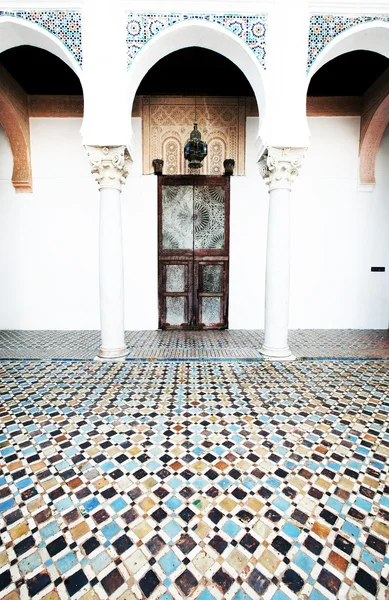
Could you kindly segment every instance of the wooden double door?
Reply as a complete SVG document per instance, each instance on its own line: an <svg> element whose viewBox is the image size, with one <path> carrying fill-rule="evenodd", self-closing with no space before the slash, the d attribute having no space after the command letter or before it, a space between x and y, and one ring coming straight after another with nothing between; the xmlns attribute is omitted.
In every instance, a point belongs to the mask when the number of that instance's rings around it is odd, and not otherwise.
<svg viewBox="0 0 389 600"><path fill-rule="evenodd" d="M159 327L163 329L224 329L228 327L229 238L230 180L228 176L162 176L158 180L158 215L159 259Z"/></svg>

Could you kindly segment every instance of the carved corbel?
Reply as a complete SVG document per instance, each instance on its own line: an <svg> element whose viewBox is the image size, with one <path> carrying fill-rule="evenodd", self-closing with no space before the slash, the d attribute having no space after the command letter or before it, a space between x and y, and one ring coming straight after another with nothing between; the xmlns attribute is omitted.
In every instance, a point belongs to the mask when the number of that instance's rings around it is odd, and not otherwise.
<svg viewBox="0 0 389 600"><path fill-rule="evenodd" d="M130 156L126 146L108 146L104 147L96 146L86 146L87 151L91 167L91 171L95 178L100 190L106 188L114 188L121 191L129 172Z"/></svg>
<svg viewBox="0 0 389 600"><path fill-rule="evenodd" d="M259 162L260 173L265 182L269 187L269 191L277 189L287 189L291 190L293 183L297 176L305 158L306 148L284 148L268 147L263 154Z"/></svg>

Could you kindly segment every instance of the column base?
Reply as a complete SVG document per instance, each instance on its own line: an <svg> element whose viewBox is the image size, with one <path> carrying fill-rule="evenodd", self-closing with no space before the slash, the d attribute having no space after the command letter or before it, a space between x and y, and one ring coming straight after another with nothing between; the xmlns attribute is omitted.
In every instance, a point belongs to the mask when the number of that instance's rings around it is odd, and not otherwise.
<svg viewBox="0 0 389 600"><path fill-rule="evenodd" d="M101 348L94 360L104 362L111 361L124 361L129 352L126 346L120 348L110 349Z"/></svg>
<svg viewBox="0 0 389 600"><path fill-rule="evenodd" d="M294 361L296 357L290 351L289 347L281 348L282 349L276 348L270 348L265 346L260 347L260 352L263 356L264 360L275 361Z"/></svg>

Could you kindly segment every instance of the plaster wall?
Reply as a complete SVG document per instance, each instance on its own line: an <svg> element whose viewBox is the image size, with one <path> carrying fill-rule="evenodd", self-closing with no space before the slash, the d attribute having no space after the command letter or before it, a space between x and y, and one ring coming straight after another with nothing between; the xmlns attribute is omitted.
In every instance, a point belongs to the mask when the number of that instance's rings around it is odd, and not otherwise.
<svg viewBox="0 0 389 600"><path fill-rule="evenodd" d="M389 177L387 166L389 159L389 129L384 134L376 165L377 184L373 192L358 192L358 150L360 126L360 119L356 117L310 118L311 144L304 168L292 194L291 299L290 328L387 328L389 316ZM371 266L386 266L386 273L371 272Z"/></svg>
<svg viewBox="0 0 389 600"><path fill-rule="evenodd" d="M12 167L12 155L4 131L0 130L0 325L0 329L83 329L96 328L99 320L98 311L97 251L98 235L98 191L89 170L85 152L80 143L80 119L31 119L31 132L33 180L33 193L16 194L11 183Z"/></svg>
<svg viewBox="0 0 389 600"><path fill-rule="evenodd" d="M31 119L31 135L34 190L32 194L16 194L12 185L12 156L6 136L0 129L0 329L99 329L98 274L98 189L90 173L86 155L79 140L80 119ZM312 140L306 163L292 193L291 296L291 328L384 328L388 327L389 273L370 273L371 266L388 266L389 248L389 174L386 168L389 158L389 131L384 135L377 163L377 184L373 193L357 192L359 118L310 118ZM249 118L247 122L246 177L233 177L231 185L230 328L263 328L268 194L256 167L254 145L258 127L257 119ZM157 325L157 177L141 175L141 119L133 119L133 128L137 139L136 158L122 196L126 329L155 329Z"/></svg>

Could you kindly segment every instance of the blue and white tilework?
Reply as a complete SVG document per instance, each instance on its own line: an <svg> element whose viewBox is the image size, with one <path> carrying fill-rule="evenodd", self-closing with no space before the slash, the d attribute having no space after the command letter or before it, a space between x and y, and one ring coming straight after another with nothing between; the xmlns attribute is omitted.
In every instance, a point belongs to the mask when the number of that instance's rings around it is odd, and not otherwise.
<svg viewBox="0 0 389 600"><path fill-rule="evenodd" d="M71 53L82 67L82 50L81 17L81 13L77 11L67 10L55 10L51 11L39 10L18 10L16 11L0 11L0 16L9 16L22 19L35 24L45 29L58 38Z"/></svg>
<svg viewBox="0 0 389 600"><path fill-rule="evenodd" d="M141 361L105 364L88 361L13 361L0 361L0 600L181 600L284 600L387 599L389 568L388 550L389 536L389 361L303 361L276 363L213 360L209 362Z"/></svg>
<svg viewBox="0 0 389 600"><path fill-rule="evenodd" d="M150 331L129 331L125 333L125 341L129 351L128 360L147 359L207 360L212 359L261 359L260 350L264 339L263 330L188 331ZM366 358L389 359L389 330L338 330L289 330L289 343L295 356L301 358L328 358L349 359ZM92 359L96 356L100 343L100 331L22 331L6 330L0 332L0 359Z"/></svg>
<svg viewBox="0 0 389 600"><path fill-rule="evenodd" d="M310 69L315 60L323 49L336 37L345 31L355 26L370 22L378 21L389 22L389 15L383 15L346 16L338 15L313 15L310 19L309 46L308 53L308 70Z"/></svg>
<svg viewBox="0 0 389 600"><path fill-rule="evenodd" d="M175 24L189 19L202 20L213 23L217 23L236 35L252 50L262 66L265 68L265 44L267 15L246 16L236 15L221 15L190 13L159 14L151 13L129 13L128 18L127 29L128 63L130 64L137 54L149 40L160 32Z"/></svg>

